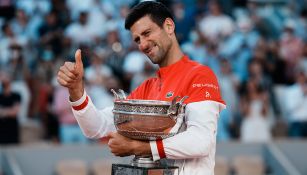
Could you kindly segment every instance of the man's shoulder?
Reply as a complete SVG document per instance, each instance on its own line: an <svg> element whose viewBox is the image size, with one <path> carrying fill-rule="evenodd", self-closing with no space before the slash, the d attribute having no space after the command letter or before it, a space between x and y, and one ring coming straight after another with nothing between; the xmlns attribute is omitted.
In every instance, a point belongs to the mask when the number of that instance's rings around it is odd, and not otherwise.
<svg viewBox="0 0 307 175"><path fill-rule="evenodd" d="M195 61L190 60L189 67L188 72L189 70L189 74L190 76L205 75L214 75L214 73L211 68L205 65L199 63Z"/></svg>
<svg viewBox="0 0 307 175"><path fill-rule="evenodd" d="M210 101L214 101L225 104L225 103L221 98L219 87L216 75L214 73L210 67L196 63L194 63L194 64L189 71L187 77L188 81L186 88L186 94L190 97L184 102L189 103L203 101L209 100Z"/></svg>
<svg viewBox="0 0 307 175"><path fill-rule="evenodd" d="M153 76L154 77L150 77L146 79L142 82L140 86L145 85L150 85L156 82L157 81L157 77Z"/></svg>

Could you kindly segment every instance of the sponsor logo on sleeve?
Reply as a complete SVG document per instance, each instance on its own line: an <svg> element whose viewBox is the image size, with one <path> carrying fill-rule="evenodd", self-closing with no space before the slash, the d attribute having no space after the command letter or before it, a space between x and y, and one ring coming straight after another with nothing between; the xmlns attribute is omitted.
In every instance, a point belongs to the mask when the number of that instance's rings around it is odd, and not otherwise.
<svg viewBox="0 0 307 175"><path fill-rule="evenodd" d="M217 86L213 84L208 84L198 83L194 83L193 85L192 83L192 88L203 88L201 87L211 88L218 89L218 86Z"/></svg>

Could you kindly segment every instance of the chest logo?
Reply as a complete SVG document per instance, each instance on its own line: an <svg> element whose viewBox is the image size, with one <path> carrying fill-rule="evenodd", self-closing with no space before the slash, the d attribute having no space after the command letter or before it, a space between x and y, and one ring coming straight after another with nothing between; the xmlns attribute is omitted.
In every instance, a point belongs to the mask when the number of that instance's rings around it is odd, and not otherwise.
<svg viewBox="0 0 307 175"><path fill-rule="evenodd" d="M166 94L166 98L169 98L173 96L174 94L175 93L171 91Z"/></svg>

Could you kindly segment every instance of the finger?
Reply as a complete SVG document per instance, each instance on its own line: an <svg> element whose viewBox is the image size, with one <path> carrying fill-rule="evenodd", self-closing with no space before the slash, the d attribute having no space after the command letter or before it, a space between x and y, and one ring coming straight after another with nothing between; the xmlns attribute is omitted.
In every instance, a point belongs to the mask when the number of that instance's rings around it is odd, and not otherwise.
<svg viewBox="0 0 307 175"><path fill-rule="evenodd" d="M65 82L65 86L68 87L74 87L75 83L76 85L76 80L74 80L68 77L61 72L58 77Z"/></svg>
<svg viewBox="0 0 307 175"><path fill-rule="evenodd" d="M105 136L107 137L111 138L110 139L115 137L115 133L114 132L110 132Z"/></svg>
<svg viewBox="0 0 307 175"><path fill-rule="evenodd" d="M75 69L78 70L82 69L83 68L83 64L81 56L81 51L79 48L75 53Z"/></svg>
<svg viewBox="0 0 307 175"><path fill-rule="evenodd" d="M68 62L66 61L63 66L67 68L70 72L74 70L75 68L75 63L73 62Z"/></svg>
<svg viewBox="0 0 307 175"><path fill-rule="evenodd" d="M69 62L65 62L63 66L63 69L62 70L66 72L71 72L69 73L75 74L73 75L77 77L79 74L79 73L75 68L75 63Z"/></svg>
<svg viewBox="0 0 307 175"><path fill-rule="evenodd" d="M58 80L59 84L65 87L68 87L68 83L63 79L61 77L57 77L57 82Z"/></svg>
<svg viewBox="0 0 307 175"><path fill-rule="evenodd" d="M63 76L65 75L67 77L73 80L77 79L77 75L73 73L73 72L69 70L69 68L65 66L65 63L64 66L61 67L59 72L62 72Z"/></svg>
<svg viewBox="0 0 307 175"><path fill-rule="evenodd" d="M110 148L111 148L112 143L112 139L109 139L108 143L107 143Z"/></svg>
<svg viewBox="0 0 307 175"><path fill-rule="evenodd" d="M59 71L58 73L58 77L67 82L67 84L69 84L73 83L75 79L72 78L68 76L64 73L62 72L64 71Z"/></svg>

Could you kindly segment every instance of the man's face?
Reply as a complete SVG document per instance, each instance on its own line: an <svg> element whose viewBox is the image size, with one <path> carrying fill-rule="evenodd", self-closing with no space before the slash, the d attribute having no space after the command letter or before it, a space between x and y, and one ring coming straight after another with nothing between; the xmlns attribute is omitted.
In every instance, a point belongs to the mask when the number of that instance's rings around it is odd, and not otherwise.
<svg viewBox="0 0 307 175"><path fill-rule="evenodd" d="M130 29L132 36L133 40L135 41L138 46L139 50L148 56L153 63L156 64L163 65L163 62L168 52L171 47L172 43L170 36L167 33L164 28L160 28L157 24L153 22L149 16L144 16L137 21L132 25Z"/></svg>

